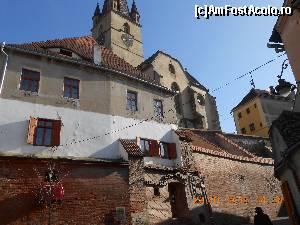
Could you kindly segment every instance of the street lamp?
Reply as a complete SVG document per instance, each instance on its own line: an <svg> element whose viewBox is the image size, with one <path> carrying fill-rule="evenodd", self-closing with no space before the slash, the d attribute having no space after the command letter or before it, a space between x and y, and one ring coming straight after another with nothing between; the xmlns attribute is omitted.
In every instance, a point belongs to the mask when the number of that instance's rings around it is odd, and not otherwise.
<svg viewBox="0 0 300 225"><path fill-rule="evenodd" d="M286 68L287 70L288 64L289 66L288 59L287 59L283 61L282 67L281 74L277 76L279 78L278 83L279 83L275 88L277 94L284 97L287 97L291 94L292 90L293 92L296 88L297 87L289 82L288 82L284 79L282 79L283 73Z"/></svg>

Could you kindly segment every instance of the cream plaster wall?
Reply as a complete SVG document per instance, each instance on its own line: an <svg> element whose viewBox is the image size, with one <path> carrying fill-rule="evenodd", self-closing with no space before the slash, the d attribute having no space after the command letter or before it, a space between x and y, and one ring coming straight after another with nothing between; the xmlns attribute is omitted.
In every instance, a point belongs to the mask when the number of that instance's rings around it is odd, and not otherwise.
<svg viewBox="0 0 300 225"><path fill-rule="evenodd" d="M152 119L162 123L176 123L176 116L175 112L170 110L175 106L170 94L160 90L120 76L109 72L84 66L52 60L47 58L9 52L9 62L6 75L4 82L4 88L1 97L8 99L20 100L28 102L53 106L94 112L116 116L139 119ZM39 94L28 94L19 90L22 68L27 68L40 71L41 75ZM76 78L80 80L80 96L79 100L72 100L63 98L63 81L64 77ZM126 110L126 94L128 90L136 91L138 96L138 112L133 112ZM154 110L153 103L154 99L161 100L165 111L163 118L154 118Z"/></svg>

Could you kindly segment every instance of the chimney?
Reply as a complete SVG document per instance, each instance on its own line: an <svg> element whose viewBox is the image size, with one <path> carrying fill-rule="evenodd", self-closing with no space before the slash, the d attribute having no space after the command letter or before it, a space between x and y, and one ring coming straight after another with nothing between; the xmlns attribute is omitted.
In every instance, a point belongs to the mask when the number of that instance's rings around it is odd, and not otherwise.
<svg viewBox="0 0 300 225"><path fill-rule="evenodd" d="M100 46L97 44L95 44L93 48L93 58L94 64L98 65L99 67L102 63L102 53L101 46Z"/></svg>

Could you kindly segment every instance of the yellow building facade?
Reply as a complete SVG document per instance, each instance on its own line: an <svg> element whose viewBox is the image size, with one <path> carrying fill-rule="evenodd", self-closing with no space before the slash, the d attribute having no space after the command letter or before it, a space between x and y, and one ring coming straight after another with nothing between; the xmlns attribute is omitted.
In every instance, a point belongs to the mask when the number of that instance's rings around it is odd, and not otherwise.
<svg viewBox="0 0 300 225"><path fill-rule="evenodd" d="M250 91L236 107L232 110L234 119L235 120L236 130L238 134L242 134L258 136L263 137L268 137L269 129L272 123L275 119L279 117L283 110L291 110L293 106L293 100L287 96L287 98L272 94L267 91L256 89L251 89Z"/></svg>

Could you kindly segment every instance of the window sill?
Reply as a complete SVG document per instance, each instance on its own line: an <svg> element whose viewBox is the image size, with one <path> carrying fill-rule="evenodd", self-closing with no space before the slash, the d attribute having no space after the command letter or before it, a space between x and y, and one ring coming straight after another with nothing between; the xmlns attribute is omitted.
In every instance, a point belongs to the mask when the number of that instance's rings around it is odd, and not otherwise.
<svg viewBox="0 0 300 225"><path fill-rule="evenodd" d="M72 104L74 107L78 108L80 105L80 99L69 98L67 97L61 96L58 102L56 103L66 105L68 104Z"/></svg>
<svg viewBox="0 0 300 225"><path fill-rule="evenodd" d="M23 90L19 90L19 95L22 96L38 96L38 92L27 91Z"/></svg>
<svg viewBox="0 0 300 225"><path fill-rule="evenodd" d="M135 114L139 111L138 110L134 110L126 109L127 112L131 114Z"/></svg>
<svg viewBox="0 0 300 225"><path fill-rule="evenodd" d="M155 115L154 120L158 122L163 122L165 118L160 116L156 116Z"/></svg>
<svg viewBox="0 0 300 225"><path fill-rule="evenodd" d="M71 98L63 96L62 98L66 100L67 102L71 102L80 101L79 97L78 99L76 98Z"/></svg>

